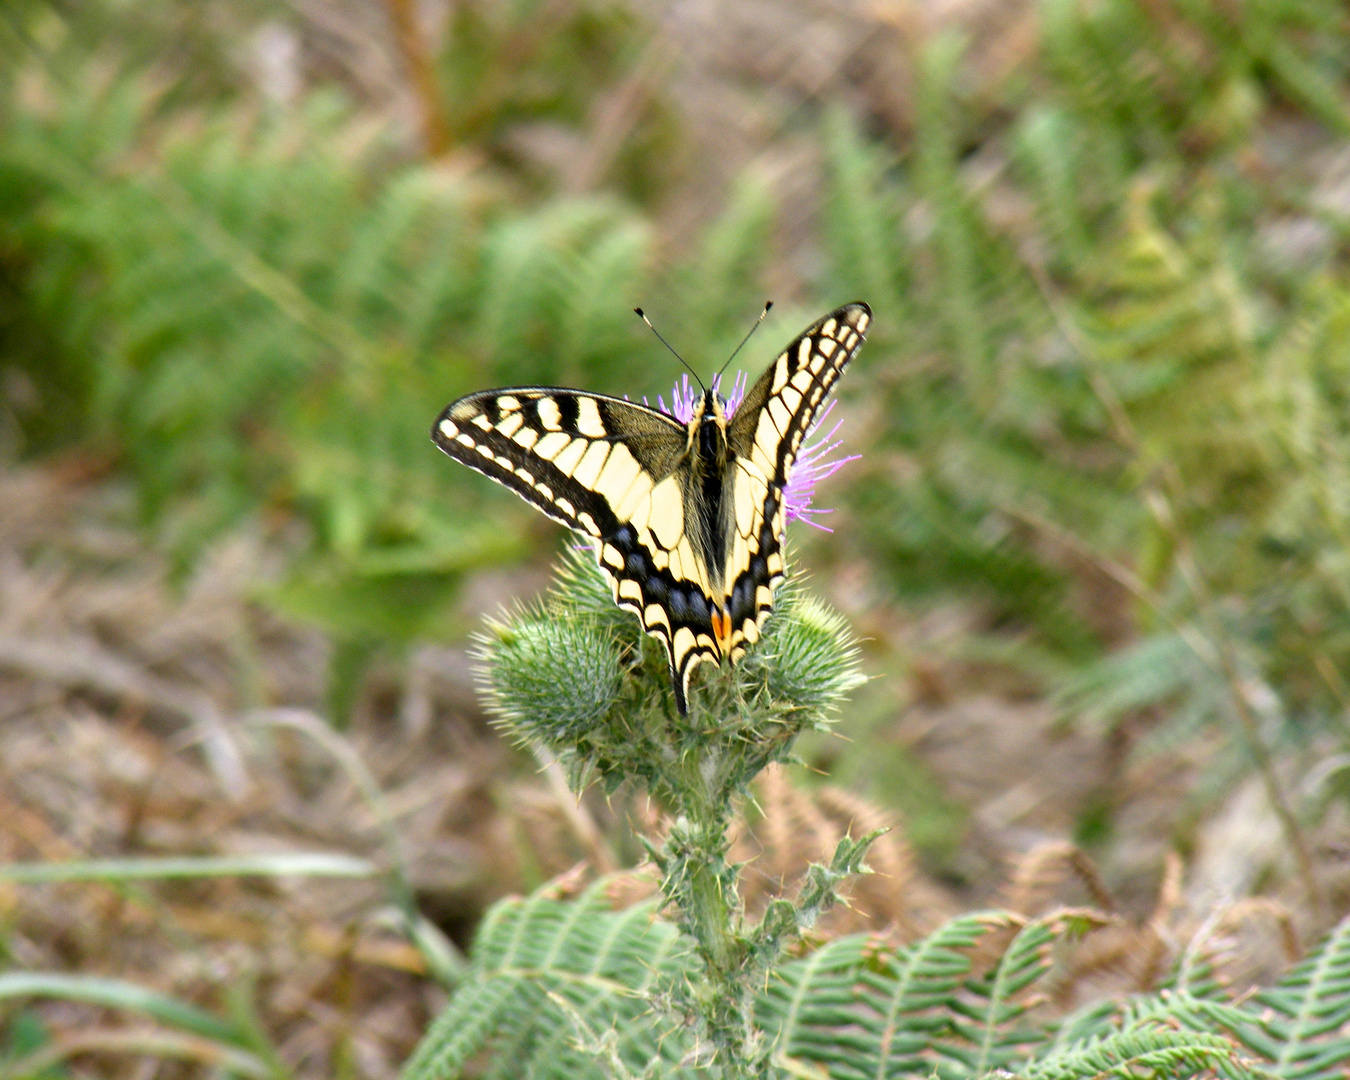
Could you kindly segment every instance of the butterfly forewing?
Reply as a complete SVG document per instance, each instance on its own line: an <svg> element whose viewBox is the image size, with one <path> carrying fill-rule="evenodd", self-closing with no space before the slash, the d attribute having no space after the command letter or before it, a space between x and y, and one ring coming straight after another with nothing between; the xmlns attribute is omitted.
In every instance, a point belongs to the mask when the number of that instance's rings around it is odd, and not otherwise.
<svg viewBox="0 0 1350 1080"><path fill-rule="evenodd" d="M448 405L433 429L433 439L445 453L517 492L547 515L594 540L601 567L609 577L617 604L637 614L645 629L665 646L683 710L687 671L699 655L717 656L712 627L713 598L708 571L686 532L685 492L687 488L689 430L661 412L619 399L554 388L519 387L475 393Z"/></svg>
<svg viewBox="0 0 1350 1080"><path fill-rule="evenodd" d="M699 662L728 656L734 662L757 637L783 574L784 490L802 442L839 373L857 351L871 318L866 304L851 304L830 313L793 342L749 391L725 427L726 473L721 475L696 437L705 412L701 405L689 426L647 407L616 398L557 388L517 387L474 393L448 405L433 427L433 439L445 453L515 491L551 517L590 538L619 605L637 614L647 632L662 642L667 653L678 709L685 713L690 675Z"/></svg>
<svg viewBox="0 0 1350 1080"><path fill-rule="evenodd" d="M871 319L870 308L861 302L839 308L815 323L787 347L747 393L728 424L727 442L736 459L733 499L727 510L733 524L734 547L726 575L732 631L730 647L732 659L737 659L748 643L753 643L772 606L773 591L783 575L784 493L803 440L817 419L836 380L861 346Z"/></svg>

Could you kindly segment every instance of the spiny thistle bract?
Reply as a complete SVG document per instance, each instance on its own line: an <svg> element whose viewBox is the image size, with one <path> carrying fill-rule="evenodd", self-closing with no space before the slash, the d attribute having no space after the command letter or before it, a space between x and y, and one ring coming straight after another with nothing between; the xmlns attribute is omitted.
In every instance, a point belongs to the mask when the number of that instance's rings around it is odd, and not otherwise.
<svg viewBox="0 0 1350 1080"><path fill-rule="evenodd" d="M578 786L593 777L611 788L628 775L639 776L663 798L673 755L706 748L714 743L738 745L742 759L726 792L733 796L768 762L785 759L798 732L827 724L844 695L861 683L856 644L843 619L790 581L781 586L762 638L738 665L703 669L696 680L690 717L680 718L674 708L664 652L639 629L636 618L614 606L609 585L588 549L580 548L563 557L550 595L492 622L477 641L485 697L501 728L518 742L540 746L562 761Z"/></svg>

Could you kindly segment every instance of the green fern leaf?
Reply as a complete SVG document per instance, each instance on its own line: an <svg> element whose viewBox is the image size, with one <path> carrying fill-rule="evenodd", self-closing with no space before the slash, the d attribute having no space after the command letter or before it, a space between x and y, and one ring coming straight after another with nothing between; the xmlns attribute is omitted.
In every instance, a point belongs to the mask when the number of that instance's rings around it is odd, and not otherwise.
<svg viewBox="0 0 1350 1080"><path fill-rule="evenodd" d="M1236 1080L1251 1080L1264 1074L1245 1065L1236 1058L1233 1044L1222 1036L1184 1030L1178 1031L1164 1025L1149 1025L1117 1032L1083 1045L1066 1048L1012 1074L1020 1080L1105 1080L1112 1077L1128 1080L1141 1078L1187 1080L1212 1072Z"/></svg>
<svg viewBox="0 0 1350 1080"><path fill-rule="evenodd" d="M932 1072L942 1052L942 1038L956 1033L955 1004L971 965L969 951L989 933L1008 924L1007 917L994 913L978 913L952 920L930 936L893 955L867 937L848 937L828 944L809 957L782 967L758 1002L757 1019L775 1037L780 1059L820 1065L833 1077L869 1076L882 1078Z"/></svg>
<svg viewBox="0 0 1350 1080"><path fill-rule="evenodd" d="M1243 1011L1251 1018L1237 1033L1244 1043L1272 1061L1271 1074L1289 1080L1344 1080L1350 1060L1350 917L1340 922L1327 939L1273 988L1257 994Z"/></svg>
<svg viewBox="0 0 1350 1080"><path fill-rule="evenodd" d="M981 1077L1024 1056L1024 1048L1044 1042L1044 1032L1019 1024L1031 1003L1020 997L1021 993L1051 970L1054 960L1052 947L1065 936L1076 935L1101 922L1100 917L1086 912L1062 911L1035 921L1021 930L987 976L972 988L978 999L976 1005L960 1005L958 1015L973 1015L976 1025L959 1018L956 1029L976 1050L972 1054L960 1053L954 1046L953 1055L968 1063L969 1077Z"/></svg>
<svg viewBox="0 0 1350 1080"><path fill-rule="evenodd" d="M611 1032L619 1059L638 1072L655 1060L665 1061L670 1076L685 1047L682 1036L652 1008L651 996L660 982L687 967L688 958L675 928L655 918L655 904L647 903L616 913L609 909L606 882L600 881L574 902L551 899L546 892L497 904L483 923L474 947L469 978L457 989L448 1007L434 1023L403 1073L406 1080L458 1077L469 1060L487 1048L494 1048L494 1060L512 1076L559 1077L602 1075L596 1060L583 1049Z"/></svg>

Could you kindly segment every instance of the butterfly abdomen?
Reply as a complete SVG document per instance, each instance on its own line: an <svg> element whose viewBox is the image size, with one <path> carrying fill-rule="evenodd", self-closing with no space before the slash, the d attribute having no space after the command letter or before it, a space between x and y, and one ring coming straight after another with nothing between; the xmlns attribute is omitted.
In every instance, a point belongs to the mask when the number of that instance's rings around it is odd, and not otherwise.
<svg viewBox="0 0 1350 1080"><path fill-rule="evenodd" d="M722 588L728 549L730 518L726 507L727 479L727 450L724 425L718 418L706 416L699 421L691 463L691 484L686 499L686 519L694 522L695 535L692 537L708 569L709 583L714 587L714 595L718 595Z"/></svg>

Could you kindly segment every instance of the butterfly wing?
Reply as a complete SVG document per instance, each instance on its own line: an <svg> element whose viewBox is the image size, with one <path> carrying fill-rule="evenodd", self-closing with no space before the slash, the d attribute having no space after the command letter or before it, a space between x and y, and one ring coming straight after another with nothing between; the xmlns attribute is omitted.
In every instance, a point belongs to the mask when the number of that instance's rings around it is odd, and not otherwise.
<svg viewBox="0 0 1350 1080"><path fill-rule="evenodd" d="M728 447L734 456L729 479L732 495L726 506L731 544L723 579L729 586L730 635L726 649L733 660L739 659L747 643L754 643L771 609L774 590L784 573L782 549L785 521L783 494L804 438L820 414L831 388L862 344L872 316L867 304L859 302L840 307L816 322L791 343L746 394L727 426Z"/></svg>
<svg viewBox="0 0 1350 1080"><path fill-rule="evenodd" d="M432 430L432 439L446 454L512 489L549 516L592 539L618 605L637 614L645 631L662 642L667 652L677 706L685 714L690 675L697 663L727 655L735 662L757 638L783 573L784 489L806 432L819 414L830 388L860 346L872 315L866 304L854 303L828 314L792 342L748 392L725 430L732 459L721 502L722 525L731 541L716 596L707 564L687 530L692 515L709 512L691 478L693 443L690 428L655 410L620 399L563 389L523 387L484 391L463 397L445 408Z"/></svg>
<svg viewBox="0 0 1350 1080"><path fill-rule="evenodd" d="M469 395L447 406L432 429L433 442L448 455L512 489L549 516L595 540L600 565L609 578L617 604L637 614L645 631L660 640L667 651L678 707L685 712L688 673L699 659L716 658L709 573L685 530L690 453L688 429L659 411L615 398L553 388L525 387L485 391Z"/></svg>

